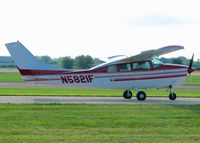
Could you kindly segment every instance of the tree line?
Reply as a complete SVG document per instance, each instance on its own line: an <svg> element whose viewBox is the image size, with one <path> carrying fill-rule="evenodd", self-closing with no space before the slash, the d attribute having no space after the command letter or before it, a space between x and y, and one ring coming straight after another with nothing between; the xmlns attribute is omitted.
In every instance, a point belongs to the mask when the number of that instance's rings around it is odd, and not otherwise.
<svg viewBox="0 0 200 143"><path fill-rule="evenodd" d="M103 63L105 61L103 61L98 58L94 58L89 55L81 55L74 58L70 57L71 56L62 57L54 59L48 56L37 56L37 58L45 63L50 64L54 64L67 69L88 69L96 65ZM181 57L173 58L165 58L163 57L159 59L161 62L166 63L178 64L185 65L189 66L190 59L185 58L187 57L179 56ZM199 60L193 62L193 68L194 66L196 70L200 70L200 59L197 59Z"/></svg>
<svg viewBox="0 0 200 143"><path fill-rule="evenodd" d="M180 56L181 57L173 58L163 58L165 57L160 58L160 61L164 63L166 63L179 64L189 66L190 60L192 59L187 59L186 57ZM196 60L198 61L194 61L192 66L196 69L194 70L200 70L200 59Z"/></svg>
<svg viewBox="0 0 200 143"><path fill-rule="evenodd" d="M46 55L47 56L36 56L36 58L43 62L47 64L52 64L57 65L63 68L70 69L88 69L96 65L103 63L105 61L103 61L98 58L94 58L89 55L81 55L74 58L73 58L69 56L68 56L57 58L52 59L51 57Z"/></svg>
<svg viewBox="0 0 200 143"><path fill-rule="evenodd" d="M44 55L46 56L36 56L37 59L47 64L52 64L57 65L63 68L70 69L88 69L99 64L103 63L105 61L103 61L98 58L93 58L92 56L88 55L81 55L74 58L73 58L69 56L62 57L56 58L51 58L50 56ZM160 58L161 62L166 63L178 64L185 65L189 66L190 59L185 58L187 57L179 56L181 57L173 58ZM12 57L2 57L4 58L0 58L0 67L15 67L15 65L11 58ZM196 60L198 61L194 61L193 66L196 70L200 70L200 59Z"/></svg>

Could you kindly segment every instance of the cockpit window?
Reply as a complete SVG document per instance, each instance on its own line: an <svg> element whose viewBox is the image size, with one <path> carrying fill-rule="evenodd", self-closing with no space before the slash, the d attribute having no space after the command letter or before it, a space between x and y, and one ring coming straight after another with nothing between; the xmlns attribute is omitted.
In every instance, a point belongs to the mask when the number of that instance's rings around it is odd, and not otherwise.
<svg viewBox="0 0 200 143"><path fill-rule="evenodd" d="M136 62L138 63L133 63L133 70L150 70L150 66L149 62Z"/></svg>
<svg viewBox="0 0 200 143"><path fill-rule="evenodd" d="M131 65L129 64L120 64L119 66L119 70L120 72L124 72L131 71Z"/></svg>
<svg viewBox="0 0 200 143"><path fill-rule="evenodd" d="M116 65L112 65L114 66L110 66L107 68L107 72L111 72L109 73L113 72L117 72L117 68Z"/></svg>
<svg viewBox="0 0 200 143"><path fill-rule="evenodd" d="M160 67L163 63L159 60L157 58L153 58L152 61L153 67L156 68Z"/></svg>

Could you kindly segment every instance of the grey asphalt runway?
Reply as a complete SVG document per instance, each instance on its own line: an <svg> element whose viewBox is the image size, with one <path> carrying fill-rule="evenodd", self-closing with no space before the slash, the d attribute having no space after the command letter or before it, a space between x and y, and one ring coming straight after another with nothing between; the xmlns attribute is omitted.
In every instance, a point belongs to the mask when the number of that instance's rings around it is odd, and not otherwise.
<svg viewBox="0 0 200 143"><path fill-rule="evenodd" d="M51 103L70 104L200 104L200 98L178 98L174 101L169 100L167 97L163 98L147 97L148 98L144 101L139 101L135 98L133 98L129 100L123 99L123 97L54 97L56 96L52 97L48 96L47 97L41 96L0 96L0 103L5 103L24 104L47 104Z"/></svg>
<svg viewBox="0 0 200 143"><path fill-rule="evenodd" d="M70 88L65 85L61 85L45 84L37 84L29 82L21 83L14 83L4 82L0 82L0 88ZM175 89L179 89L192 90L199 90L200 88L200 86L179 86L175 87Z"/></svg>

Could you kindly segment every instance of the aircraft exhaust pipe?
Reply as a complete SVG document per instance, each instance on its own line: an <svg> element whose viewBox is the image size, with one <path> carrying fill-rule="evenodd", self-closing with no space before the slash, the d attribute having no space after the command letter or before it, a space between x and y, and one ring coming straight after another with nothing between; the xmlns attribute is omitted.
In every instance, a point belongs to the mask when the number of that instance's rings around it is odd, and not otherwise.
<svg viewBox="0 0 200 143"><path fill-rule="evenodd" d="M188 73L191 74L194 70L192 67L193 63L194 53L193 54L188 67Z"/></svg>

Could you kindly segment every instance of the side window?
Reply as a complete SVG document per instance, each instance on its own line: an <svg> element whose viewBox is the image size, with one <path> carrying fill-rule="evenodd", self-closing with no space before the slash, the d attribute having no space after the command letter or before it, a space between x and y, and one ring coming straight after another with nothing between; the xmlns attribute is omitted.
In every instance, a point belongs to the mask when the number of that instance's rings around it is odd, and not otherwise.
<svg viewBox="0 0 200 143"><path fill-rule="evenodd" d="M129 64L120 64L119 66L119 70L120 72L124 72L131 71L131 65Z"/></svg>
<svg viewBox="0 0 200 143"><path fill-rule="evenodd" d="M110 66L107 68L107 72L113 73L111 72L117 72L117 68L116 65L112 65L114 66Z"/></svg>
<svg viewBox="0 0 200 143"><path fill-rule="evenodd" d="M136 63L133 63L133 70L150 70L150 66L149 62L140 62Z"/></svg>

